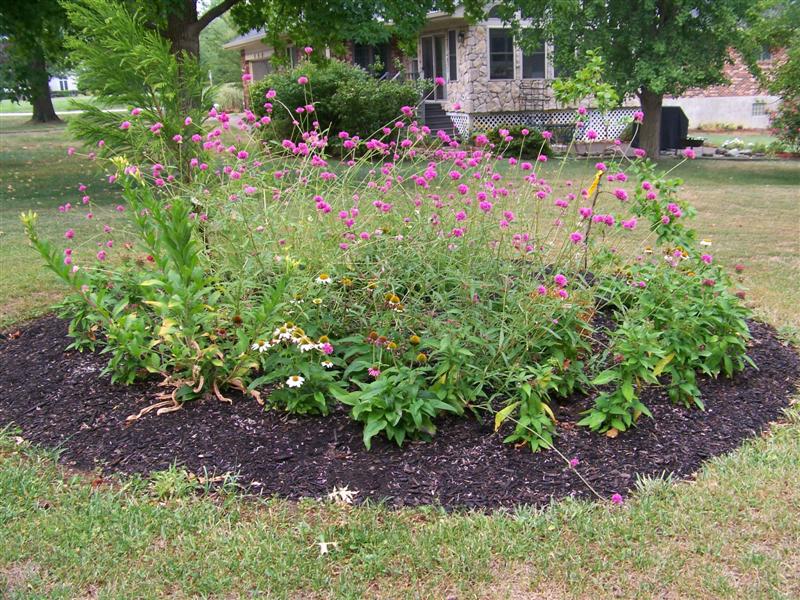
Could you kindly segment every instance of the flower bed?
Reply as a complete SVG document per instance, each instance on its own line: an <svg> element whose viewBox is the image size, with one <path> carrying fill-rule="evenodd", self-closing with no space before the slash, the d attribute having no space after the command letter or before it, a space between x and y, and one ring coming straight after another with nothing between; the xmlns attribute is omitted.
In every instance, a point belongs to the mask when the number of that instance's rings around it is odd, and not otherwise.
<svg viewBox="0 0 800 600"><path fill-rule="evenodd" d="M115 232L95 214L90 195L60 210L97 221L97 236L81 239L68 229L65 249L37 237L35 214L22 216L30 238L47 262L76 292L63 305L77 349L102 347L113 381L128 383L154 374L162 378L162 396L139 414L176 411L184 402L209 395L228 402L230 390L239 390L266 407L302 415L326 414L339 403L363 426L363 442L369 448L377 435L402 445L409 439L431 439L443 414L513 424L504 441L536 449L553 447L556 404L580 393L595 398L578 424L614 437L651 414L641 395L649 388L663 387L674 403L703 407L697 374L731 376L746 366L747 312L730 288L731 282L686 223L694 211L679 195L680 182L639 154L630 160L621 141L617 156L602 163L588 163L585 182L543 176L547 131L537 135L532 160L525 160L528 132L500 132L496 144L478 134L471 148L417 124L412 106L368 139L339 132L344 158L334 161L326 153L330 140L315 122L310 80L303 76L296 83L309 91L307 106L283 106L272 90L266 91L266 116L248 113L238 122L212 109L203 124L192 118L164 125L153 112L134 108L118 127L130 138L123 155L100 143L100 157L108 157L109 178L122 186L131 228ZM275 110L293 114L297 135L278 144L261 142Z"/></svg>

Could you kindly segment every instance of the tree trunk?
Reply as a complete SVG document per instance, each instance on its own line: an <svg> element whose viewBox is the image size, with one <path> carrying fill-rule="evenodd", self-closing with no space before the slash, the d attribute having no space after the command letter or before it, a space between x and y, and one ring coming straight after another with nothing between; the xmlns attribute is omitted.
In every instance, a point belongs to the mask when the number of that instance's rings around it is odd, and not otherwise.
<svg viewBox="0 0 800 600"><path fill-rule="evenodd" d="M198 23L196 0L183 0L180 7L176 8L167 15L167 27L164 35L170 41L173 54L179 56L184 51L195 58L199 58L200 36L201 28Z"/></svg>
<svg viewBox="0 0 800 600"><path fill-rule="evenodd" d="M40 50L30 63L30 72L28 84L30 88L30 101L33 107L32 122L41 123L59 122L60 120L56 113L52 102L49 84L49 75L42 52Z"/></svg>
<svg viewBox="0 0 800 600"><path fill-rule="evenodd" d="M655 93L643 87L638 95L640 99L642 109L644 116L639 135L640 146L647 154L647 156L654 160L658 160L660 149L660 136L663 95Z"/></svg>

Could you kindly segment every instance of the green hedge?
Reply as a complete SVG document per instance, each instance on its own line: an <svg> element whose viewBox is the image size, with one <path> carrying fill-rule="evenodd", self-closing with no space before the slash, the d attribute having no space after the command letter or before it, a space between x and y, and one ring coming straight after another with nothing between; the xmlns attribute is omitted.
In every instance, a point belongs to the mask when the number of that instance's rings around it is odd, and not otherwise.
<svg viewBox="0 0 800 600"><path fill-rule="evenodd" d="M267 128L269 135L278 139L296 139L300 131L291 123L297 116L294 111L298 107L314 103L314 120L319 121L321 130L330 129L329 134L332 142L340 131L366 138L387 124L402 116L401 106L415 106L419 101L425 84L416 82L382 81L376 79L361 68L336 60L320 64L305 62L290 71L271 74L251 86L251 105L254 111L261 116L265 114L265 93L272 88L278 94L273 100L272 124ZM298 84L298 78L302 76L308 77L309 81L306 85Z"/></svg>

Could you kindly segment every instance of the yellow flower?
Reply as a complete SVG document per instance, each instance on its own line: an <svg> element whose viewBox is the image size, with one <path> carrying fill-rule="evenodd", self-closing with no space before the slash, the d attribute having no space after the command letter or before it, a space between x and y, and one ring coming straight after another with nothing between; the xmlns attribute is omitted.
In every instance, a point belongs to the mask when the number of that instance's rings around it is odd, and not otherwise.
<svg viewBox="0 0 800 600"><path fill-rule="evenodd" d="M420 353L415 357L416 361L416 362L423 363L427 362L427 355L424 353Z"/></svg>
<svg viewBox="0 0 800 600"><path fill-rule="evenodd" d="M409 339L409 341L412 345L416 345L420 344L421 340L419 336L415 335L411 335Z"/></svg>

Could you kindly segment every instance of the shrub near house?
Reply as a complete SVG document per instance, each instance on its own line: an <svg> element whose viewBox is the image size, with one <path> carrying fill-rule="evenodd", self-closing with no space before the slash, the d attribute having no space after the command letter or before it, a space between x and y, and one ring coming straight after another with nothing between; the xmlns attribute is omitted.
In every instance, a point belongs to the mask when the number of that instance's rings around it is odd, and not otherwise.
<svg viewBox="0 0 800 600"><path fill-rule="evenodd" d="M415 106L420 100L427 84L423 82L379 81L361 68L336 60L332 60L319 65L305 61L301 66L290 71L271 74L251 86L251 104L255 113L261 116L269 114L273 124L265 131L273 140L296 139L302 132L293 124L303 116L309 116L311 121L317 121L321 132L327 132L332 142L340 132L347 132L350 136L366 139L394 120L400 114L402 106ZM313 89L301 83L301 78L313 79ZM266 97L270 89L276 93L275 97Z"/></svg>
<svg viewBox="0 0 800 600"><path fill-rule="evenodd" d="M179 149L189 175L173 178L184 163L170 164L171 154L116 157L108 164L122 188L133 226L129 232L111 230L96 216L99 238L81 240L67 230L65 249L37 237L35 214L22 216L29 236L49 265L75 292L63 305L78 347L104 346L113 380L128 383L149 373L162 376L165 395L152 409L175 410L182 402L210 394L224 401L234 388L271 407L300 414L326 414L334 402L342 402L364 426L364 443L381 434L398 443L433 435L441 413L471 414L511 422L506 440L544 449L553 444L555 404L578 392L596 397L581 423L597 431L623 432L649 411L639 398L646 386L664 386L674 402L702 405L695 374L730 375L744 367L747 338L746 311L728 289L728 279L685 224L694 211L679 195L679 181L658 173L641 153L631 161L621 152L611 161L588 166L590 186L543 176L546 154L530 161L503 154L518 135L494 145L484 136L468 149L444 136L432 140L407 105L367 139L343 129L342 162L329 160L327 134L315 121L329 114L339 128L351 122L337 99L351 87L339 65L326 72L308 65L282 78L285 92L263 92L270 104L263 119L249 112L239 125L242 136L234 146L224 137L231 124L227 115L211 110L202 137L189 135L201 124L188 118ZM135 110L125 120L131 148L157 147L134 141L158 139L160 134L146 114ZM279 144L262 144L261 129L294 127ZM277 118L281 103L294 112L286 124ZM90 201L85 208L60 207L82 219ZM321 87L332 92L317 101L316 76Z"/></svg>

